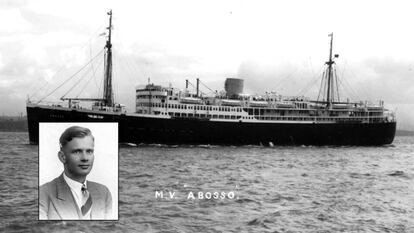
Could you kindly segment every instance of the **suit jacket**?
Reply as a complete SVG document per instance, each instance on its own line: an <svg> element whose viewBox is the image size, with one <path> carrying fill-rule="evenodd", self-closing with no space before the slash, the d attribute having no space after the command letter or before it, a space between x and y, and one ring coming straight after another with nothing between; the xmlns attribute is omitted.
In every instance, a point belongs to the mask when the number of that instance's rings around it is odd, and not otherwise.
<svg viewBox="0 0 414 233"><path fill-rule="evenodd" d="M41 186L39 190L39 220L79 220L82 215L77 205L68 184L64 181L63 174L53 180ZM100 220L107 219L112 217L112 198L110 192L106 186L91 181L87 181L88 190L92 198L91 217L92 220Z"/></svg>

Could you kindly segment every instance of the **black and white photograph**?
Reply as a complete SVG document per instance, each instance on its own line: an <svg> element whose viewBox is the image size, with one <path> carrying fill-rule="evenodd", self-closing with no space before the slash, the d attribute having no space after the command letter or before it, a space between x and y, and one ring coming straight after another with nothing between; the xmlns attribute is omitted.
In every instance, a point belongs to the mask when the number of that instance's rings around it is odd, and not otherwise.
<svg viewBox="0 0 414 233"><path fill-rule="evenodd" d="M118 130L117 123L40 123L39 132L39 220L118 220Z"/></svg>
<svg viewBox="0 0 414 233"><path fill-rule="evenodd" d="M0 140L0 171L2 194L0 231L11 232L353 232L414 232L414 56L412 3L407 0L388 1L268 0L156 0L152 1L76 0L0 0Z"/></svg>

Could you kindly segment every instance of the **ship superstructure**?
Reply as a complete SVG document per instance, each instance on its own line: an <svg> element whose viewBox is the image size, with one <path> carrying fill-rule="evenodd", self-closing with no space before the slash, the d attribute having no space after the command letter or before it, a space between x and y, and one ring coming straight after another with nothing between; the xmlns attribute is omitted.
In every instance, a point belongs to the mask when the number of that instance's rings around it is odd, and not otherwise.
<svg viewBox="0 0 414 233"><path fill-rule="evenodd" d="M136 89L136 112L142 114L165 116L172 118L197 118L209 120L224 120L236 122L250 121L254 122L303 123L335 123L340 122L344 123L348 122L357 123L372 123L391 122L396 121L393 113L384 108L383 101L379 101L377 105L371 103L367 101L363 102L329 102L328 104L324 101L312 101L305 97L287 97L270 92L260 96L240 94L232 98L225 96L205 97L189 94L189 91L182 91L169 87L164 87L152 84L149 84L144 87ZM242 82L243 80L231 79Z"/></svg>

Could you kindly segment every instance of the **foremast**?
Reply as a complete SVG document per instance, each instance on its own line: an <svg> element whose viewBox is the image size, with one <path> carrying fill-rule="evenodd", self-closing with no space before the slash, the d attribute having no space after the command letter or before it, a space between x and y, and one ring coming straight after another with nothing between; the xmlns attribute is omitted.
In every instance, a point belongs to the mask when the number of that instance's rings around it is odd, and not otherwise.
<svg viewBox="0 0 414 233"><path fill-rule="evenodd" d="M106 13L109 15L109 26L107 27L108 31L108 35L106 43L104 49L105 49L104 60L104 83L103 98L70 98L63 96L60 99L64 101L66 100L69 101L69 108L72 108L72 100L85 101L96 101L97 106L115 107L112 86L112 45L111 41L112 21L112 10Z"/></svg>
<svg viewBox="0 0 414 233"><path fill-rule="evenodd" d="M112 19L112 10L111 10L107 13L109 16L109 26L107 27L108 31L108 36L105 47L106 51L105 52L105 61L104 68L105 66L104 83L104 89L103 94L104 104L107 106L112 107L114 106L114 102L112 86L112 46L111 41Z"/></svg>

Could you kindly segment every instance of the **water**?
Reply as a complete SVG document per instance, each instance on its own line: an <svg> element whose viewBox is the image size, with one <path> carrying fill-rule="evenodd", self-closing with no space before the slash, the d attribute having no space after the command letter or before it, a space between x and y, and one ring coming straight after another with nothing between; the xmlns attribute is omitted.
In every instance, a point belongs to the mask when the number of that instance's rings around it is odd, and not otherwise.
<svg viewBox="0 0 414 233"><path fill-rule="evenodd" d="M120 148L119 197L119 221L80 222L66 221L37 222L37 201L38 171L37 146L28 145L27 133L7 133L1 132L0 137L0 190L1 199L0 212L1 221L0 230L8 232L175 232L414 232L414 137L397 137L392 146L374 147L262 147L255 146L225 147L198 146L192 147L167 147L156 145ZM198 192L208 193L225 192L226 198L197 199ZM163 199L154 197L156 192L165 194ZM169 199L169 191L174 192L174 199ZM195 199L187 198L190 193L194 194Z"/></svg>

